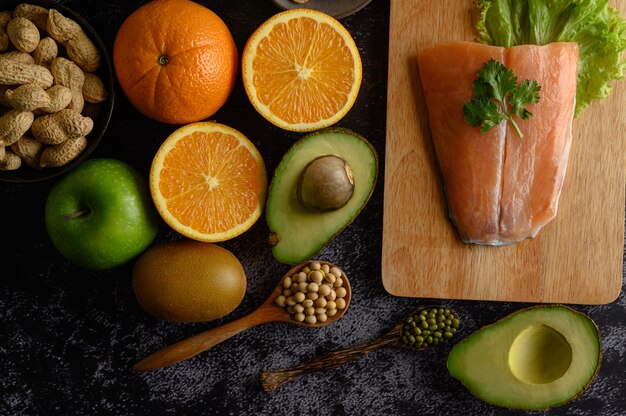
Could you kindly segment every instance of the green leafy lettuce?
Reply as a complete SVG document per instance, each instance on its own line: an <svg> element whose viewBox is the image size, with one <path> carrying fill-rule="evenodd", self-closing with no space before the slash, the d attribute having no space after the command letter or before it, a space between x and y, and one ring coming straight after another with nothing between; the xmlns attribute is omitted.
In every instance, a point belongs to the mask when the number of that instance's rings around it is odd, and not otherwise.
<svg viewBox="0 0 626 416"><path fill-rule="evenodd" d="M623 79L626 68L626 60L621 56L626 47L626 21L620 17L618 11L608 6L608 0L475 0L481 12L477 26L480 42L508 48L516 45L527 44L543 45L552 42L577 42L579 46L578 80L576 100L576 116L595 99L607 97L611 92L610 81L617 79Z"/></svg>

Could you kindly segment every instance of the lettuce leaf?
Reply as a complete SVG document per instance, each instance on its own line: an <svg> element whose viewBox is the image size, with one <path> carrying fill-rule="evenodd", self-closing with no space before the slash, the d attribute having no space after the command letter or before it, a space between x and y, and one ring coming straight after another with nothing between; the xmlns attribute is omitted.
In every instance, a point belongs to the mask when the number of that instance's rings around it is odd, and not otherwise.
<svg viewBox="0 0 626 416"><path fill-rule="evenodd" d="M524 44L536 44L541 45L558 41L579 43L578 82L576 100L576 116L595 99L607 97L611 92L610 81L623 78L626 67L626 60L620 56L626 48L626 21L620 17L618 11L608 6L608 0L475 0L480 12L480 18L476 25L480 42L498 46L509 47Z"/></svg>

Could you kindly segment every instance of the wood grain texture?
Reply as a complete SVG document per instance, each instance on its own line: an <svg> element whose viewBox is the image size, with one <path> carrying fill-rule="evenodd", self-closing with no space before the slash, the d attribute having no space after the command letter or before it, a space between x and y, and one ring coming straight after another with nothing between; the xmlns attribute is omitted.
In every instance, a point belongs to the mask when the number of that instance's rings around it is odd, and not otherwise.
<svg viewBox="0 0 626 416"><path fill-rule="evenodd" d="M419 78L416 56L419 51L445 41L476 39L473 29L474 7L471 0L450 2L444 7L427 0L392 0L390 15L389 61L382 264L383 286L392 295L411 297L583 304L605 304L613 301L621 291L624 235L626 105L626 82L614 82L614 93L607 99L595 102L574 121L572 145L567 173L561 195L557 218L543 228L536 237L511 246L495 247L462 244L450 222L432 147L426 108ZM626 2L614 2L613 6L626 16Z"/></svg>

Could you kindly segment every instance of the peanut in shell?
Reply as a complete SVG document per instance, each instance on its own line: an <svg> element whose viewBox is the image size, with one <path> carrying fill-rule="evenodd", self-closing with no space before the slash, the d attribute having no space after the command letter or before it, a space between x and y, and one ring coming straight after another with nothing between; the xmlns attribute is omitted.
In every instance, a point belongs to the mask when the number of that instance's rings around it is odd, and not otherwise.
<svg viewBox="0 0 626 416"><path fill-rule="evenodd" d="M40 168L49 167L59 167L68 163L78 157L87 146L87 139L83 137L73 139L69 139L58 145L45 147L41 155L40 164Z"/></svg>
<svg viewBox="0 0 626 416"><path fill-rule="evenodd" d="M56 145L60 144L70 139L74 139L89 134L93 127L93 119L83 116L79 113L70 109L64 109L55 113L39 117L33 122L31 131L36 139L45 144Z"/></svg>

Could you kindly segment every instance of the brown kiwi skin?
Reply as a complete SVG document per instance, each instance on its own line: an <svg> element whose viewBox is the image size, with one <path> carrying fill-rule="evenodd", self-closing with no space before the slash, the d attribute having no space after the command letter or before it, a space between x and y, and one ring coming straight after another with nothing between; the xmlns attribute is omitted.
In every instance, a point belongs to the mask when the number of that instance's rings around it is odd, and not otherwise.
<svg viewBox="0 0 626 416"><path fill-rule="evenodd" d="M232 252L215 244L183 239L155 244L137 258L132 268L132 290L139 305L148 313L161 320L178 323L207 322L219 319L231 313L241 304L246 292L247 280L243 266ZM190 287L195 291L205 291L202 300L188 298Z"/></svg>
<svg viewBox="0 0 626 416"><path fill-rule="evenodd" d="M379 175L379 159L377 151L371 143L361 135L349 129L340 127L330 127L319 130L309 133L296 142L287 152L276 166L280 166L292 150L297 147L299 143L303 142L310 137L324 133L340 133L353 136L361 140L369 147L373 154L375 159L375 171L374 186L372 186L362 206L354 214L343 227L336 232L325 242L309 257L303 261L309 260L321 251L356 219L368 203L376 187ZM276 233L270 232L267 242L271 246L277 245L280 240L280 236ZM276 176L274 172L268 189L272 189ZM269 212L266 207L266 219ZM296 264L296 262L289 264Z"/></svg>
<svg viewBox="0 0 626 416"><path fill-rule="evenodd" d="M594 374L589 379L589 380L577 394L563 402L555 404L551 406L540 408L516 408L504 406L486 401L473 395L471 391L460 379L459 382L465 386L472 396L482 401L491 405L511 410L522 411L543 411L556 408L572 402L584 394L597 377L599 373L603 356L603 346L600 331L593 319L587 315L563 304L552 304L550 305L536 305L520 309L505 316L490 324L486 325L475 331L474 331L457 343L458 344L463 342L473 334L484 329L487 329L499 323L504 320L522 312L533 309L542 308L542 309L555 308L564 308L578 315L581 315L585 317L591 322L596 333L599 345L598 358L598 362L596 366Z"/></svg>

